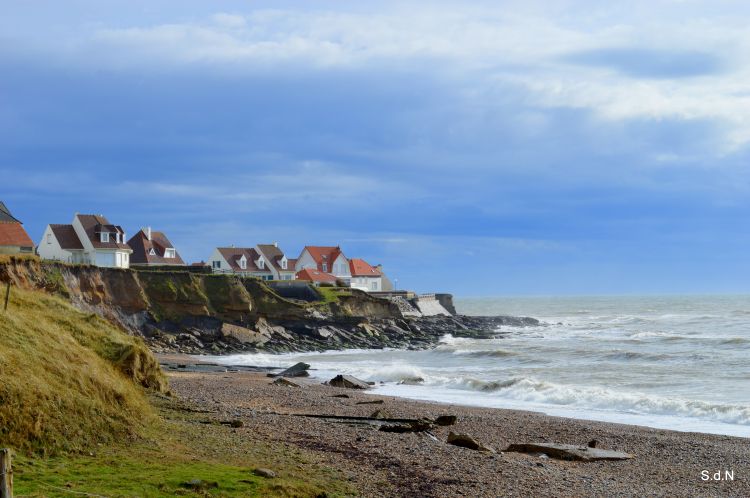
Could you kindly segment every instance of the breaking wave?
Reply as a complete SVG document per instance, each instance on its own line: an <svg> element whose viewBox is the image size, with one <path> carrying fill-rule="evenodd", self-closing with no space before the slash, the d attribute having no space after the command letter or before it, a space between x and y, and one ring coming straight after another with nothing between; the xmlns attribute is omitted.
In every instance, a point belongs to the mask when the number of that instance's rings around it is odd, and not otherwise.
<svg viewBox="0 0 750 498"><path fill-rule="evenodd" d="M661 397L639 393L619 392L601 388L564 386L527 377L516 377L500 381L487 381L474 378L457 379L449 383L454 387L460 387L476 391L489 392L502 397L521 401L614 411L636 414L654 414L696 418L704 420L742 425L750 425L750 406L737 404L726 404L684 399L673 397Z"/></svg>

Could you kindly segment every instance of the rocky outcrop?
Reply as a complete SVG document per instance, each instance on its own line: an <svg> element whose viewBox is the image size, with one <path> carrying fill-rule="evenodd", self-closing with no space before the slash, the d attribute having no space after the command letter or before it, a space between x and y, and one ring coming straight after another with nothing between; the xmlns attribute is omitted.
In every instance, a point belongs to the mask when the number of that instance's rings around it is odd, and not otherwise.
<svg viewBox="0 0 750 498"><path fill-rule="evenodd" d="M504 336L499 327L538 325L535 319L508 317L472 317L444 314L433 316L411 316L401 310L396 302L354 289L309 289L303 293L295 288L295 295L318 296L316 301L282 297L260 280L226 275L199 274L177 271L138 271L44 262L29 258L11 259L0 263L0 280L22 288L41 290L66 297L79 309L99 314L134 334L143 337L156 352L208 353L313 351L350 348L425 348L433 346L444 336L491 338ZM434 304L443 310L453 307L448 295L435 295Z"/></svg>

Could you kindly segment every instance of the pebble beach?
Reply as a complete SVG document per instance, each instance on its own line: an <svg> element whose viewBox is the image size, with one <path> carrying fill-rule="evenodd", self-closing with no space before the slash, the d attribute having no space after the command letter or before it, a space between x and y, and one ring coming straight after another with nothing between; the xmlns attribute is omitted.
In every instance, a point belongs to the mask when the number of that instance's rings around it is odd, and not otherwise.
<svg viewBox="0 0 750 498"><path fill-rule="evenodd" d="M683 432L548 416L535 412L471 407L416 401L325 385L315 378L290 379L300 387L277 385L265 373L241 371L202 371L194 368L195 358L170 356L160 360L187 364L187 368L167 370L172 390L177 399L219 421L238 420L242 424L229 436L277 443L303 451L310 458L335 470L363 496L433 496L437 497L564 496L750 496L750 445L747 438ZM541 442L585 445L594 439L598 448L627 452L635 457L629 460L584 462L555 459L541 453L528 454L504 451L512 444ZM379 431L377 426L301 415L433 419L445 415L456 415L457 423L449 427L437 426L428 432L394 433ZM467 434L494 451L478 451L445 443L450 432Z"/></svg>

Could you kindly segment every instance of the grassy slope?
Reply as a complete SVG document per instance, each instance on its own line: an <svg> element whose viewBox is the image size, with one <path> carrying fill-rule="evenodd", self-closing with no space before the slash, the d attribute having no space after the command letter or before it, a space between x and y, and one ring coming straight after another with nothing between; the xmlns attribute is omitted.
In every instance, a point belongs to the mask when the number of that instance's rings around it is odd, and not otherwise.
<svg viewBox="0 0 750 498"><path fill-rule="evenodd" d="M128 336L97 316L78 312L61 299L40 293L24 291L14 288L8 311L0 315L0 443L27 452L51 454L68 451L85 451L99 443L104 443L125 437L134 437L154 413L139 387L133 380L159 390L166 390L166 383L155 361L141 341Z"/></svg>
<svg viewBox="0 0 750 498"><path fill-rule="evenodd" d="M71 496L71 492L115 496L173 496L181 494L208 496L316 496L324 490L330 495L347 494L347 488L339 484L330 472L308 461L303 455L268 443L247 441L228 427L204 423L206 418L180 408L180 402L163 395L167 386L156 361L140 340L129 336L96 315L80 312L61 299L42 293L13 289L8 313L0 312L0 447L10 446L18 452L15 461L15 488L18 496ZM194 479L218 483L218 487L207 490L187 490L182 484ZM253 476L251 470L259 466L272 468L280 475L275 480Z"/></svg>

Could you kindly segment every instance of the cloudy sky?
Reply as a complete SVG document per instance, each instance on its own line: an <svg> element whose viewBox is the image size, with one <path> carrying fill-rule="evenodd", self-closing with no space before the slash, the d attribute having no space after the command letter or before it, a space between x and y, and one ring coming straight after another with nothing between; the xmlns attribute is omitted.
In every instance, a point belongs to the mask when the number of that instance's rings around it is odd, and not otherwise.
<svg viewBox="0 0 750 498"><path fill-rule="evenodd" d="M277 241L291 255L305 244L341 245L347 254L382 264L399 286L469 295L750 292L750 6L749 2L676 0L616 2L574 1L411 2L159 1L4 1L0 23L0 195L37 241L47 223L69 223L74 212L102 213L131 233L148 224L167 233L188 261L206 259L214 246Z"/></svg>

